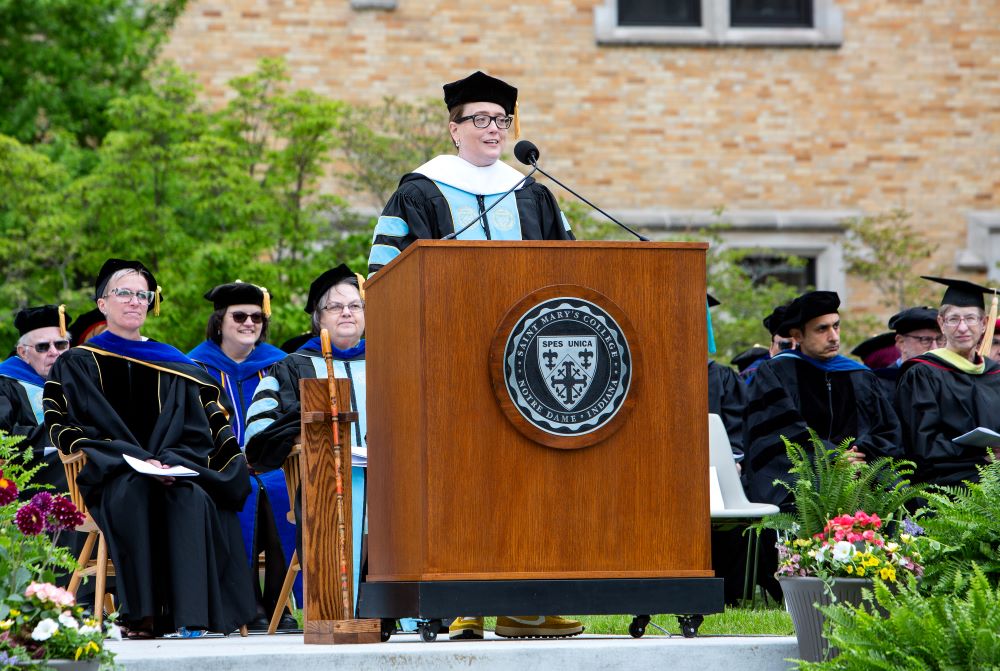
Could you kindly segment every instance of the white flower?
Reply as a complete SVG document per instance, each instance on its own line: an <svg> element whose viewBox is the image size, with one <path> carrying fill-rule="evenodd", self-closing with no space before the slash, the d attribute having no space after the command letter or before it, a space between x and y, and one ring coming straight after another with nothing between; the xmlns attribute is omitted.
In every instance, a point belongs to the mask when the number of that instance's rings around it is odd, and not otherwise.
<svg viewBox="0 0 1000 671"><path fill-rule="evenodd" d="M117 640L118 641L122 640L122 636L121 629L117 624L110 623L107 628L107 637L113 640Z"/></svg>
<svg viewBox="0 0 1000 671"><path fill-rule="evenodd" d="M75 630L79 629L79 624L69 611L65 611L59 615L58 619L59 623L64 627Z"/></svg>
<svg viewBox="0 0 1000 671"><path fill-rule="evenodd" d="M814 558L818 564L823 564L826 560L826 556L828 548L825 544L815 551Z"/></svg>
<svg viewBox="0 0 1000 671"><path fill-rule="evenodd" d="M39 623L31 633L31 638L38 641L44 641L49 639L59 628L58 623L54 620L50 618L46 618L39 622Z"/></svg>
<svg viewBox="0 0 1000 671"><path fill-rule="evenodd" d="M833 546L832 555L833 561L844 562L849 560L853 553L854 547L849 541L839 541Z"/></svg>
<svg viewBox="0 0 1000 671"><path fill-rule="evenodd" d="M79 633L83 635L87 635L92 634L99 633L99 628L89 625L84 625L79 628Z"/></svg>

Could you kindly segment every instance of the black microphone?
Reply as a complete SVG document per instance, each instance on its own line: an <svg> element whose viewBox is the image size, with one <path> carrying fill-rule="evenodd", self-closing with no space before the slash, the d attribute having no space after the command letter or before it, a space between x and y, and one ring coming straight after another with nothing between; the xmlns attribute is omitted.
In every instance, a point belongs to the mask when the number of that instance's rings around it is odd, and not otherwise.
<svg viewBox="0 0 1000 671"><path fill-rule="evenodd" d="M515 144L514 154L518 161L524 164L533 166L533 172L536 170L547 177L580 200L605 216L614 223L642 241L649 241L648 238L638 233L609 214L573 190L539 167L537 163L540 153L536 145L529 141L523 140Z"/></svg>
<svg viewBox="0 0 1000 671"><path fill-rule="evenodd" d="M440 238L444 240L454 239L459 235L484 218L488 212L505 199L509 195L518 188L539 169L536 165L528 174L523 177L501 196L492 204L476 217L460 229ZM515 147L515 154L517 151L517 147ZM523 144L519 142L518 145Z"/></svg>

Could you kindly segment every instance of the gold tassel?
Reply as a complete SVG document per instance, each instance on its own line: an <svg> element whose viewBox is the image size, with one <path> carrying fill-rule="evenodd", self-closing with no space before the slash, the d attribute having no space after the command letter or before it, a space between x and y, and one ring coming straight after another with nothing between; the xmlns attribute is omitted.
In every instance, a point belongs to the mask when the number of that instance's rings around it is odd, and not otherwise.
<svg viewBox="0 0 1000 671"><path fill-rule="evenodd" d="M514 119L513 124L514 132L514 136L515 140L519 138L520 134L520 120L518 102L515 101Z"/></svg>
<svg viewBox="0 0 1000 671"><path fill-rule="evenodd" d="M994 290L985 331L982 342L980 346L979 353L984 358L988 356L992 346L992 342L995 331L995 327L998 316L998 299L996 290Z"/></svg>
<svg viewBox="0 0 1000 671"><path fill-rule="evenodd" d="M365 288L364 290L365 281L364 277L360 273L355 273L355 276L358 282L359 288L359 293L362 300L365 300Z"/></svg>
<svg viewBox="0 0 1000 671"><path fill-rule="evenodd" d="M153 312L153 316L159 317L160 313L161 293L161 286L157 285L154 297Z"/></svg>
<svg viewBox="0 0 1000 671"><path fill-rule="evenodd" d="M66 308L65 304L59 304L58 309L59 329L60 337L65 338L67 334L66 315Z"/></svg>
<svg viewBox="0 0 1000 671"><path fill-rule="evenodd" d="M271 308L270 295L268 291L265 287L259 287L262 292L263 296L262 303L262 312L266 318L270 318L271 314Z"/></svg>

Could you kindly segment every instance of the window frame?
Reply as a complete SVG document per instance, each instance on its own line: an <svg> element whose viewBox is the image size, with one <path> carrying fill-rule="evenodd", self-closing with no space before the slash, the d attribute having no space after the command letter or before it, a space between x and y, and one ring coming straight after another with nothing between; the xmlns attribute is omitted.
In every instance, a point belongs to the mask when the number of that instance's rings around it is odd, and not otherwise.
<svg viewBox="0 0 1000 671"><path fill-rule="evenodd" d="M698 27L657 26L653 27L622 26L618 25L618 0L604 0L603 4L594 7L595 38L598 45L617 45L705 46L722 47L728 46L789 47L839 47L843 42L843 13L836 0L813 0L813 24L812 28L796 27L732 27L730 19L730 0L701 0L702 25Z"/></svg>

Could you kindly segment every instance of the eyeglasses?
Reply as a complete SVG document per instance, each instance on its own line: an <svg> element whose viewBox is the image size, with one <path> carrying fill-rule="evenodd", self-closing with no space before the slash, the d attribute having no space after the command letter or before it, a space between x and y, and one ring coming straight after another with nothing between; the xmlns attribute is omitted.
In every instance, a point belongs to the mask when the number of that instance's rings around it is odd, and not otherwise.
<svg viewBox="0 0 1000 671"><path fill-rule="evenodd" d="M951 315L943 319L943 323L949 327L954 328L964 321L966 325L971 326L981 321L983 317L976 315Z"/></svg>
<svg viewBox="0 0 1000 671"><path fill-rule="evenodd" d="M943 345L947 342L943 335L935 336L920 336L909 334L900 334L905 338L916 340L922 346L926 347L932 344L938 344ZM957 320L954 325L957 325Z"/></svg>
<svg viewBox="0 0 1000 671"><path fill-rule="evenodd" d="M236 324L242 324L249 318L253 324L261 324L264 320L264 316L262 312L248 313L240 311L236 311L229 314Z"/></svg>
<svg viewBox="0 0 1000 671"><path fill-rule="evenodd" d="M108 294L102 297L114 296L119 303L125 304L129 303L134 299L141 303L148 305L152 304L156 293L152 291L135 291L125 288L116 288L111 290Z"/></svg>
<svg viewBox="0 0 1000 671"><path fill-rule="evenodd" d="M63 339L54 341L40 342L36 343L32 346L37 353L47 353L52 346L58 351L62 352L68 349L71 343L67 340Z"/></svg>
<svg viewBox="0 0 1000 671"><path fill-rule="evenodd" d="M492 120L498 129L504 130L509 129L513 121L513 116L492 116L484 114L476 114L458 118L455 123L462 123L471 119L475 128L484 129L488 127Z"/></svg>
<svg viewBox="0 0 1000 671"><path fill-rule="evenodd" d="M358 313L364 310L364 302L352 302L348 304L338 303L331 303L322 308L322 310L331 312L340 313L346 308L352 313Z"/></svg>

